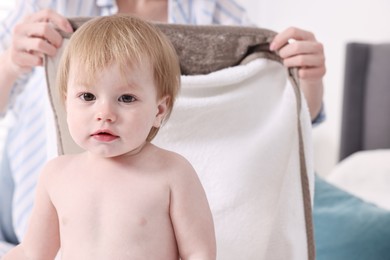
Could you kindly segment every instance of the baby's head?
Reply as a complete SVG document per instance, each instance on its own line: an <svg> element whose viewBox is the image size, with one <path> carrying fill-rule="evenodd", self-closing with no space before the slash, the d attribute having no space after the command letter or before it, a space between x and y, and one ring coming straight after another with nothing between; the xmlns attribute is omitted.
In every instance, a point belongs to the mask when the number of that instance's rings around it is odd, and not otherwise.
<svg viewBox="0 0 390 260"><path fill-rule="evenodd" d="M119 15L100 17L94 18L82 25L72 36L65 50L61 59L57 76L57 83L62 101L66 100L70 73L76 73L81 80L91 86L93 85L100 71L114 64L119 65L120 69L125 77L128 70L135 66L142 64L149 64L153 74L155 86L157 87L157 99L168 97L167 112L165 119L169 117L174 103L180 87L180 70L178 58L174 48L170 42L164 34L152 24L141 19L132 16L117 14ZM150 132L147 141L151 141L158 132L158 128L153 127Z"/></svg>

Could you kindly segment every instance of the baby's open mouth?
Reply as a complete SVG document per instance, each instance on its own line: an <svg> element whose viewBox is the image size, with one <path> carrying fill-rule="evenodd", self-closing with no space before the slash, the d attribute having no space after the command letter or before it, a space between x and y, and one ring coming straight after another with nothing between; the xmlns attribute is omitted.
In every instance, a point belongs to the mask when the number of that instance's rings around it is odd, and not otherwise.
<svg viewBox="0 0 390 260"><path fill-rule="evenodd" d="M116 139L120 137L118 136L113 133L109 131L98 131L94 133L91 136L100 141L107 142L115 140Z"/></svg>
<svg viewBox="0 0 390 260"><path fill-rule="evenodd" d="M103 132L99 132L101 133L97 133L97 135L111 135L112 137L112 134L111 133Z"/></svg>

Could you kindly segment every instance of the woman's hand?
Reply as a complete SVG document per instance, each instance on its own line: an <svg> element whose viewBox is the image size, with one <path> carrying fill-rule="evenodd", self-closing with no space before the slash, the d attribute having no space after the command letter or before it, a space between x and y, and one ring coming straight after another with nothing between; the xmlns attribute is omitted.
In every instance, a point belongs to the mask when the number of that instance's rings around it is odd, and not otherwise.
<svg viewBox="0 0 390 260"><path fill-rule="evenodd" d="M312 120L317 116L321 109L323 93L323 86L322 79L326 72L325 63L325 59L323 45L317 41L313 33L295 27L291 27L276 35L270 46L271 51L277 51L283 60L283 64L287 67L297 67L300 81L300 85L308 104Z"/></svg>
<svg viewBox="0 0 390 260"><path fill-rule="evenodd" d="M18 76L23 73L28 72L35 66L39 66L43 64L43 56L46 54L51 56L55 55L57 50L62 45L62 36L55 30L57 28L66 32L72 32L73 30L67 19L61 15L49 9L45 9L26 17L14 27L12 35L12 42L9 49L6 51L8 56L9 68Z"/></svg>

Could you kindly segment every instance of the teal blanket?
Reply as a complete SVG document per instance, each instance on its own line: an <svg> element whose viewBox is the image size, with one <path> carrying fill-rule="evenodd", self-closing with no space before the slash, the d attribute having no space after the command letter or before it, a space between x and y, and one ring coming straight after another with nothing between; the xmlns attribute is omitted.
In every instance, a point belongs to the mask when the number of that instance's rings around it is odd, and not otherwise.
<svg viewBox="0 0 390 260"><path fill-rule="evenodd" d="M372 204L366 202L330 184L318 176L316 176L315 187L314 210L314 222L316 246L317 260L386 260L390 259L390 211L378 207Z"/></svg>

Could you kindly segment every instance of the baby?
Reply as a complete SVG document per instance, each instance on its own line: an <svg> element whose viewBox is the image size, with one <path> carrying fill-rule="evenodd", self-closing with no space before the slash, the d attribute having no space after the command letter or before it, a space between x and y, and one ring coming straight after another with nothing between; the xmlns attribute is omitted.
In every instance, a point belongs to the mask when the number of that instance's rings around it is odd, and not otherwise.
<svg viewBox="0 0 390 260"><path fill-rule="evenodd" d="M73 140L86 151L79 154L61 156L49 162L41 173L36 192L36 200L27 233L21 244L6 255L3 259L54 259L60 247L62 260L91 259L156 259L160 260L185 259L207 260L216 258L216 246L213 222L207 199L197 175L190 163L180 155L160 148L150 143L161 125L171 112L180 84L180 70L175 50L163 34L151 24L138 18L122 15L93 18L75 32L65 50L60 63L57 82L65 104L69 129Z"/></svg>

